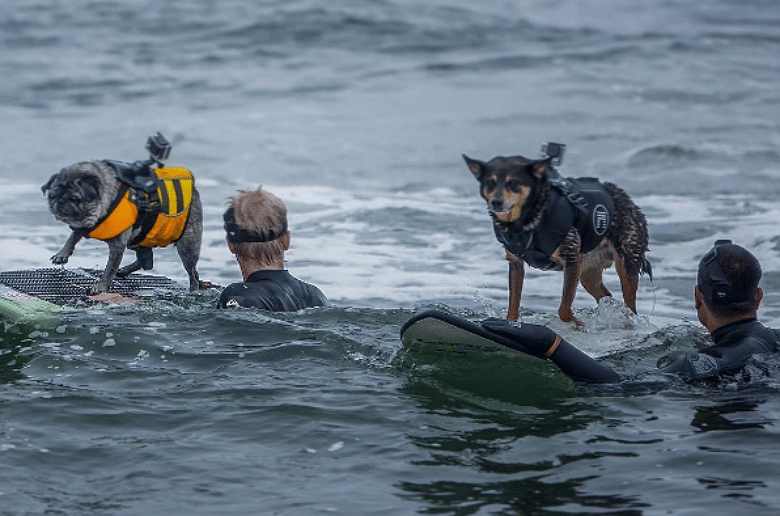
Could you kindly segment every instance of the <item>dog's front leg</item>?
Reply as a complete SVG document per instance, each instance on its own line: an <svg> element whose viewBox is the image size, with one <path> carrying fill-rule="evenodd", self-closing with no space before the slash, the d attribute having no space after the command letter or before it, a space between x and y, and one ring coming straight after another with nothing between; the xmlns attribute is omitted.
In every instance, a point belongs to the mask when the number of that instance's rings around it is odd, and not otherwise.
<svg viewBox="0 0 780 516"><path fill-rule="evenodd" d="M524 263L519 257L507 251L505 256L509 262L509 304L506 318L510 321L517 321L519 317L519 307L524 280Z"/></svg>
<svg viewBox="0 0 780 516"><path fill-rule="evenodd" d="M580 274L580 268L581 264L579 258L575 261L567 261L564 267L564 273L563 290L561 302L559 309L559 316L562 321L567 322L574 322L577 328L581 327L581 322L573 315L572 307L575 296Z"/></svg>
<svg viewBox="0 0 780 516"><path fill-rule="evenodd" d="M635 265L629 266L624 257L616 253L615 264L620 281L624 302L634 313L637 313L636 304L636 297L639 280L639 267Z"/></svg>
<svg viewBox="0 0 780 516"><path fill-rule="evenodd" d="M61 249L54 255L50 259L53 264L60 265L67 263L69 258L73 254L76 244L82 239L81 235L73 231Z"/></svg>

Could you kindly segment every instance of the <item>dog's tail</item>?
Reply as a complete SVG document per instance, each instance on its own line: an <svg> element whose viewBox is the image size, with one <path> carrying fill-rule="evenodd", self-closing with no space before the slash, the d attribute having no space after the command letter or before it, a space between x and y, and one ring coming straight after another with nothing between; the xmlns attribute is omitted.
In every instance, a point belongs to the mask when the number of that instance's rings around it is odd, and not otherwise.
<svg viewBox="0 0 780 516"><path fill-rule="evenodd" d="M653 277L652 265L651 263L647 258L643 256L642 259L642 263L640 271L641 274L647 274L652 283Z"/></svg>

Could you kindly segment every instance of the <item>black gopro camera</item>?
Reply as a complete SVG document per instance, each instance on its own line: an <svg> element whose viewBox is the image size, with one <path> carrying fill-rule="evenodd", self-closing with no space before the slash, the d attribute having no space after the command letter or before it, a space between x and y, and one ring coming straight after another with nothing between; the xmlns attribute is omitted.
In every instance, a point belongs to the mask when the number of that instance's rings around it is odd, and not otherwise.
<svg viewBox="0 0 780 516"><path fill-rule="evenodd" d="M150 155L152 160L159 163L162 163L168 159L171 151L171 145L163 135L159 131L155 135L149 137L146 144L146 148Z"/></svg>
<svg viewBox="0 0 780 516"><path fill-rule="evenodd" d="M164 166L163 161L168 159L171 149L171 145L159 131L156 135L149 137L146 144L146 148L150 155L148 159L141 161L136 161L131 163L108 160L116 170L119 177L123 182L150 194L156 191L158 183L156 176L152 170L158 166Z"/></svg>
<svg viewBox="0 0 780 516"><path fill-rule="evenodd" d="M542 145L542 151L545 157L549 157L552 158L551 163L556 166L561 164L565 151L567 145L559 143L551 142Z"/></svg>

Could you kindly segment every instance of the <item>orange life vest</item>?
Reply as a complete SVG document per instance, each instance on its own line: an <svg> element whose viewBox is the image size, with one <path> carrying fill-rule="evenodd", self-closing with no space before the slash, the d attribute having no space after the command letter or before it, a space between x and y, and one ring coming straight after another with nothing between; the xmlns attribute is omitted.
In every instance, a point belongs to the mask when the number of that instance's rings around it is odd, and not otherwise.
<svg viewBox="0 0 780 516"><path fill-rule="evenodd" d="M177 167L161 167L153 171L158 180L158 186L155 192L148 195L145 191L133 188L124 183L120 183L119 193L107 215L102 219L88 232L87 237L103 240L114 238L134 225L142 228L141 234L128 244L128 248L145 247L164 247L180 238L186 225L192 201L194 188L194 176L188 169Z"/></svg>

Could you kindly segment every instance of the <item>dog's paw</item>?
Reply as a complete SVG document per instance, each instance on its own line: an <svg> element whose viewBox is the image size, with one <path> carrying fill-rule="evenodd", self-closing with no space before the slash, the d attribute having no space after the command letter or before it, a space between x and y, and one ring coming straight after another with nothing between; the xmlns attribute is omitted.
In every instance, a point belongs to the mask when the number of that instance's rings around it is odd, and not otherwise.
<svg viewBox="0 0 780 516"><path fill-rule="evenodd" d="M89 293L90 295L94 295L102 293L107 291L108 289L106 285L103 281L98 281L89 287Z"/></svg>
<svg viewBox="0 0 780 516"><path fill-rule="evenodd" d="M53 264L58 265L66 264L68 262L69 256L69 255L64 254L60 253L56 253L58 254L53 255L50 259Z"/></svg>
<svg viewBox="0 0 780 516"><path fill-rule="evenodd" d="M199 290L218 289L222 288L221 287L209 281L200 280L198 281L199 285Z"/></svg>
<svg viewBox="0 0 780 516"><path fill-rule="evenodd" d="M571 310L559 309L559 316L562 322L573 324L574 328L579 331L583 330L583 325L581 321L577 318L576 318Z"/></svg>

